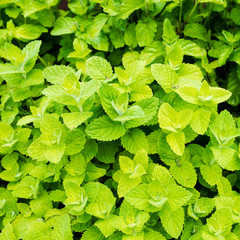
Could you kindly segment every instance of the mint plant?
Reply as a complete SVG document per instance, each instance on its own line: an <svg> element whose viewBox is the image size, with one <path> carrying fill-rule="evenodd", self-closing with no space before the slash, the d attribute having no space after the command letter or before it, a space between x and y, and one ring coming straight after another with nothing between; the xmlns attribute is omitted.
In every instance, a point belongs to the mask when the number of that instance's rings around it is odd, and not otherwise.
<svg viewBox="0 0 240 240"><path fill-rule="evenodd" d="M171 239L188 240L235 240L240 239L239 179L240 161L240 118L239 114L240 92L239 48L240 38L240 9L238 0L187 0L181 1L131 0L71 0L63 2L59 0L36 1L14 0L1 0L0 5L0 235L0 240L50 240L121 240Z"/></svg>

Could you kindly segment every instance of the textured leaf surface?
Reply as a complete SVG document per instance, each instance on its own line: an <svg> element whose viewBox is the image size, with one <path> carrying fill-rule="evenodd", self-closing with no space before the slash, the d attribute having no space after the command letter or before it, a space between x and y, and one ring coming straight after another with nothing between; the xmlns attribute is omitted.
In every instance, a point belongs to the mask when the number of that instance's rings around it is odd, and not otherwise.
<svg viewBox="0 0 240 240"><path fill-rule="evenodd" d="M124 148L130 152L133 153L138 153L136 152L142 149L148 150L148 142L146 137L143 131L142 131L138 129L131 129L133 130L129 130L121 139L121 142Z"/></svg>
<svg viewBox="0 0 240 240"><path fill-rule="evenodd" d="M154 64L151 66L151 70L154 77L158 83L167 93L172 92L175 86L178 82L177 75L175 72L170 66L162 64Z"/></svg>
<svg viewBox="0 0 240 240"><path fill-rule="evenodd" d="M101 80L105 81L111 78L112 76L112 68L109 62L106 60L100 57L92 57L88 59L87 64L87 69L88 73L91 77L92 79Z"/></svg>
<svg viewBox="0 0 240 240"><path fill-rule="evenodd" d="M121 123L112 121L109 117L105 116L95 119L95 120L89 124L86 130L86 133L93 138L98 140L105 141L111 141L117 139L121 137L125 134L126 130L124 126Z"/></svg>
<svg viewBox="0 0 240 240"><path fill-rule="evenodd" d="M162 224L165 229L172 237L177 238L178 238L182 230L184 222L184 212L182 208L180 208L173 212L172 212L167 209L159 213Z"/></svg>
<svg viewBox="0 0 240 240"><path fill-rule="evenodd" d="M146 22L139 20L136 26L136 38L138 43L140 47L147 46L152 42L154 37L157 30L157 23L153 20Z"/></svg>

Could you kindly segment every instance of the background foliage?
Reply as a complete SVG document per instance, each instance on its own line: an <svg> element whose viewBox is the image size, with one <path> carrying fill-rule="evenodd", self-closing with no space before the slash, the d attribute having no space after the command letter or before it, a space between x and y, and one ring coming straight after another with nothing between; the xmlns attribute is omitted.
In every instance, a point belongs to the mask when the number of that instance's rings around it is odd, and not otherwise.
<svg viewBox="0 0 240 240"><path fill-rule="evenodd" d="M208 0L165 0L69 0L66 7L57 0L0 0L0 7L0 158L0 240L22 240L68 240L72 239L93 240L145 240L179 239L184 240L240 240L240 173L240 121L238 108L240 101L240 1Z"/></svg>

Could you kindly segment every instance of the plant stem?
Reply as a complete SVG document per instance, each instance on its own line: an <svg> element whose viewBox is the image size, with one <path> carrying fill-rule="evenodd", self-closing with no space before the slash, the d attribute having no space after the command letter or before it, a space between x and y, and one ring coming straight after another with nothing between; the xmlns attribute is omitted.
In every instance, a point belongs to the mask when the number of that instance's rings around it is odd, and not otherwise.
<svg viewBox="0 0 240 240"><path fill-rule="evenodd" d="M53 26L55 22L54 19L53 14L51 8L47 9L49 10L49 13L52 23Z"/></svg>
<svg viewBox="0 0 240 240"><path fill-rule="evenodd" d="M179 20L179 32L181 32L182 26L181 28L182 14L182 0L180 0L180 7Z"/></svg>
<svg viewBox="0 0 240 240"><path fill-rule="evenodd" d="M45 67L48 67L47 63L45 62L43 58L41 58L38 54L38 58Z"/></svg>
<svg viewBox="0 0 240 240"><path fill-rule="evenodd" d="M145 6L145 16L148 17L148 3L146 3Z"/></svg>
<svg viewBox="0 0 240 240"><path fill-rule="evenodd" d="M84 7L84 5L82 0L79 0L79 1L81 5L83 9Z"/></svg>
<svg viewBox="0 0 240 240"><path fill-rule="evenodd" d="M190 19L193 14L195 10L198 5L199 1L198 3L198 0L195 0L195 2L194 6L186 19L182 26L182 28L180 34L182 32L189 19Z"/></svg>

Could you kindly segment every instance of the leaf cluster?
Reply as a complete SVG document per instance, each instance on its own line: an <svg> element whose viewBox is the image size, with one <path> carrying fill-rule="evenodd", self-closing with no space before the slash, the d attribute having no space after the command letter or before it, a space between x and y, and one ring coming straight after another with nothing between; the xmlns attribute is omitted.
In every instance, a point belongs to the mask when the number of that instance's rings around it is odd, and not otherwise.
<svg viewBox="0 0 240 240"><path fill-rule="evenodd" d="M164 240L169 239L192 240L240 240L240 113L238 108L240 101L240 0L69 0L65 10L59 0L0 0L0 231L0 240L73 240L77 239L86 240Z"/></svg>

